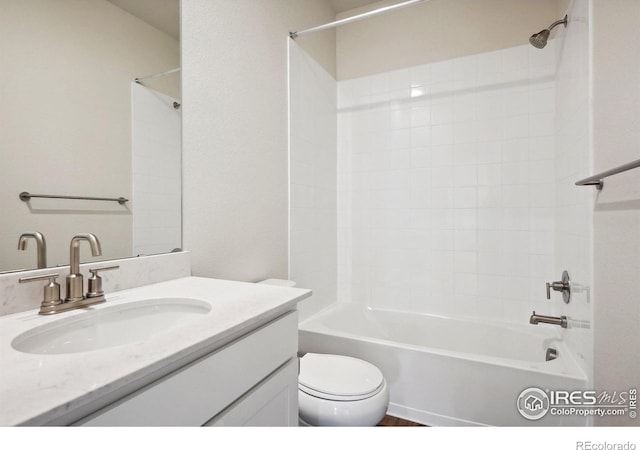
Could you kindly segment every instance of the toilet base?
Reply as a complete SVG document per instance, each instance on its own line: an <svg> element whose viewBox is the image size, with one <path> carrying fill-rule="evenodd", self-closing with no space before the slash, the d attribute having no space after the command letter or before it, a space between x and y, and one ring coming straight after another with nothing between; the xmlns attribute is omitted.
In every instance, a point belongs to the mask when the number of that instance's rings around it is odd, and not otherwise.
<svg viewBox="0 0 640 450"><path fill-rule="evenodd" d="M388 387L385 380L383 387L377 394L365 399L354 401L342 401L328 400L312 396L298 389L299 407L299 425L304 426L376 426L386 414L389 400Z"/></svg>

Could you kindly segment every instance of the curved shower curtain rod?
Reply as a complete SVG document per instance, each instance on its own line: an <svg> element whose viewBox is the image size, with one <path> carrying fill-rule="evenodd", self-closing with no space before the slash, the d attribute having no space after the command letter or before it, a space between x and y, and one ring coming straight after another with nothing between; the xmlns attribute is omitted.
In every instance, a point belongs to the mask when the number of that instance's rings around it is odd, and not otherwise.
<svg viewBox="0 0 640 450"><path fill-rule="evenodd" d="M294 39L303 34L314 32L336 27L360 20L371 17L397 9L410 6L424 1L426 0L410 0L402 3L380 8L375 10L354 16L339 20L319 26L300 31L290 32L289 36Z"/></svg>

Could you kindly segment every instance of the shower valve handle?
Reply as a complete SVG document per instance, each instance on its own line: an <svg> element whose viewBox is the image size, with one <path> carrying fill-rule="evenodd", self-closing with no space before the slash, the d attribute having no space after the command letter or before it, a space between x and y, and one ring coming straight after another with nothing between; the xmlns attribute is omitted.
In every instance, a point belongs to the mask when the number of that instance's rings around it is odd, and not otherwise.
<svg viewBox="0 0 640 450"><path fill-rule="evenodd" d="M564 302L569 304L571 293L569 273L565 270L562 274L562 281L546 282L546 293L547 299L551 300L551 290L562 292Z"/></svg>
<svg viewBox="0 0 640 450"><path fill-rule="evenodd" d="M547 282L546 285L546 291L547 299L551 300L551 290L562 292L565 288L564 284L561 282L550 282L552 283Z"/></svg>

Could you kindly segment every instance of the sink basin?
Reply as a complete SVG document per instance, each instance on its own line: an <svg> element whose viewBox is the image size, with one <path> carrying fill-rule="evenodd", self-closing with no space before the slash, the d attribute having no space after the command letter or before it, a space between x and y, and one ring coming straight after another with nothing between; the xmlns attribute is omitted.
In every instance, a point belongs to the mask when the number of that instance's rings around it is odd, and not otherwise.
<svg viewBox="0 0 640 450"><path fill-rule="evenodd" d="M26 353L39 354L60 354L93 351L142 341L153 335L166 332L176 327L184 325L186 321L208 314L212 308L209 303L200 300L184 298L160 298L139 301L87 311L72 317L64 318L31 329L17 336L10 344L15 350Z"/></svg>

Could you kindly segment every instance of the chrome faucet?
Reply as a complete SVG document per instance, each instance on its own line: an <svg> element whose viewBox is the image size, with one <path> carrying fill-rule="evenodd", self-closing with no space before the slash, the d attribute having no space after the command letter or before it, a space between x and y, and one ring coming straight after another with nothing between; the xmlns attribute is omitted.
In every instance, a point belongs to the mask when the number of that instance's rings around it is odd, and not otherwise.
<svg viewBox="0 0 640 450"><path fill-rule="evenodd" d="M27 249L28 238L32 238L36 241L37 253L37 268L39 269L47 267L46 246L46 241L43 234L39 232L26 232L21 235L19 239L18 246L18 250L23 251Z"/></svg>
<svg viewBox="0 0 640 450"><path fill-rule="evenodd" d="M553 316L537 315L534 310L530 318L530 324L537 325L540 323L543 323L562 326L561 327L566 329L568 325L568 321L566 316L555 317Z"/></svg>
<svg viewBox="0 0 640 450"><path fill-rule="evenodd" d="M79 263L79 246L81 241L85 240L89 242L93 256L101 256L102 252L100 243L97 237L91 233L77 235L71 240L70 249L70 272L66 279L66 295L65 302L71 302L80 301L85 299L83 292L84 287L83 276L80 272Z"/></svg>

